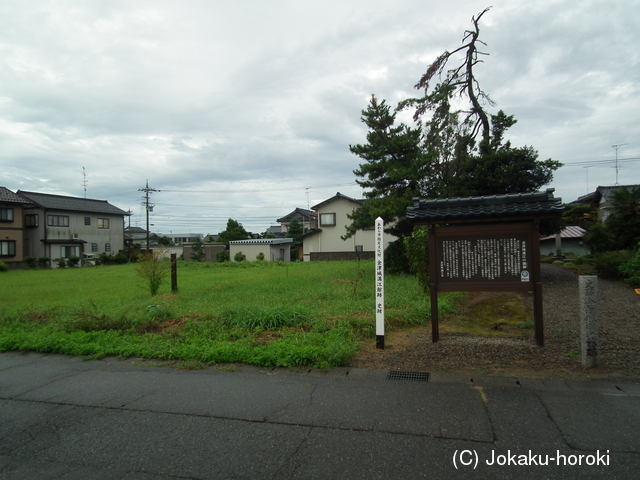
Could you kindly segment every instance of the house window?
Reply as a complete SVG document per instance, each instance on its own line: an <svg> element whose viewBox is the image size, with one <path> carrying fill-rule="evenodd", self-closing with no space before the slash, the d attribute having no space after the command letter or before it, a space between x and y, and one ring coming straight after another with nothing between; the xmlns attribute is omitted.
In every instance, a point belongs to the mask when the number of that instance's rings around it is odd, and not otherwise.
<svg viewBox="0 0 640 480"><path fill-rule="evenodd" d="M334 213L326 213L324 214L320 214L320 226L335 226L336 224L336 214Z"/></svg>
<svg viewBox="0 0 640 480"><path fill-rule="evenodd" d="M101 229L108 229L109 227L109 219L107 218L98 218L98 228Z"/></svg>
<svg viewBox="0 0 640 480"><path fill-rule="evenodd" d="M14 218L14 212L13 208L0 208L0 221L5 222L13 222Z"/></svg>
<svg viewBox="0 0 640 480"><path fill-rule="evenodd" d="M39 215L37 214L27 214L29 215L25 215L25 227L38 227L39 225Z"/></svg>
<svg viewBox="0 0 640 480"><path fill-rule="evenodd" d="M355 245L355 251L358 252L363 252L363 245Z"/></svg>
<svg viewBox="0 0 640 480"><path fill-rule="evenodd" d="M93 252L98 252L98 244L96 243L92 243L91 250Z"/></svg>
<svg viewBox="0 0 640 480"><path fill-rule="evenodd" d="M62 246L61 249L61 258L79 257L80 255L80 247L78 246Z"/></svg>
<svg viewBox="0 0 640 480"><path fill-rule="evenodd" d="M110 243L106 243L105 246L105 252L111 252L111 245Z"/></svg>
<svg viewBox="0 0 640 480"><path fill-rule="evenodd" d="M15 252L16 250L16 242L14 241L0 241L0 257L13 257L17 254Z"/></svg>
<svg viewBox="0 0 640 480"><path fill-rule="evenodd" d="M69 227L69 216L55 215L48 215L47 218L47 225L50 226Z"/></svg>
<svg viewBox="0 0 640 480"><path fill-rule="evenodd" d="M90 226L91 224L91 217L84 217L84 223L86 226Z"/></svg>

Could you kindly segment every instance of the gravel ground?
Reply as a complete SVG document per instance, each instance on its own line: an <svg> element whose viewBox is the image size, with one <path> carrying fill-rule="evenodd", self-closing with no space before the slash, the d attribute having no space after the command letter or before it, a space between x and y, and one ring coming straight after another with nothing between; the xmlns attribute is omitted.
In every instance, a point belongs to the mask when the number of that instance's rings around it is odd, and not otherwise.
<svg viewBox="0 0 640 480"><path fill-rule="evenodd" d="M390 348L377 351L371 341L352 360L352 367L423 372L441 372L483 375L508 375L549 378L640 378L640 296L624 282L598 279L598 303L600 319L598 368L582 369L580 356L578 275L559 266L542 264L545 347L537 347L533 338L497 337L441 333L439 342L432 344L430 326L395 332L386 336L385 342ZM532 303L531 294L522 294L522 301Z"/></svg>

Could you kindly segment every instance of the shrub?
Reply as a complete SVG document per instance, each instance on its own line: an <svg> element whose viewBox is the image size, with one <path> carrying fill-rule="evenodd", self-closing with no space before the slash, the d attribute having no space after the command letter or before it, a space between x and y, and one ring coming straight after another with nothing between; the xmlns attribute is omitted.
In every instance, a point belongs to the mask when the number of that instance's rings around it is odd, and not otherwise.
<svg viewBox="0 0 640 480"><path fill-rule="evenodd" d="M571 260L571 264L572 263L576 265L584 265L586 262L584 257L580 256L579 256L574 259Z"/></svg>
<svg viewBox="0 0 640 480"><path fill-rule="evenodd" d="M114 256L114 263L119 265L126 264L128 261L127 257L123 254L123 253L119 252Z"/></svg>
<svg viewBox="0 0 640 480"><path fill-rule="evenodd" d="M615 236L603 223L595 223L589 227L584 237L584 240L586 244L590 249L593 254L601 253L603 252L615 250Z"/></svg>
<svg viewBox="0 0 640 480"><path fill-rule="evenodd" d="M597 274L602 277L611 279L624 278L623 274L620 270L621 266L631 260L633 256L633 252L629 251L611 251L597 254L594 258L594 266Z"/></svg>
<svg viewBox="0 0 640 480"><path fill-rule="evenodd" d="M200 262L204 261L205 257L204 245L200 237L198 236L195 241L191 245L192 251L190 257L191 261Z"/></svg>
<svg viewBox="0 0 640 480"><path fill-rule="evenodd" d="M0 261L0 272L4 272L8 271L8 267L5 262Z"/></svg>
<svg viewBox="0 0 640 480"><path fill-rule="evenodd" d="M43 268L49 268L49 264L50 260L48 257L41 257L37 259L37 261L38 267Z"/></svg>
<svg viewBox="0 0 640 480"><path fill-rule="evenodd" d="M170 272L170 263L164 261L164 256L162 251L156 250L139 255L138 260L139 268L136 269L136 274L145 280L152 296L156 295L161 285Z"/></svg>
<svg viewBox="0 0 640 480"><path fill-rule="evenodd" d="M428 231L426 226L417 226L414 229L411 237L404 238L404 242L405 252L409 266L411 272L416 275L418 281L425 293L427 293L429 288L429 252Z"/></svg>
<svg viewBox="0 0 640 480"><path fill-rule="evenodd" d="M99 254L96 260L96 264L101 265L117 265L126 264L128 260L126 256L120 252L114 255L104 252Z"/></svg>
<svg viewBox="0 0 640 480"><path fill-rule="evenodd" d="M223 250L216 253L216 260L221 263L225 262L230 260L230 256L229 251L225 250Z"/></svg>
<svg viewBox="0 0 640 480"><path fill-rule="evenodd" d="M256 256L256 260L260 261L264 261L265 257L264 253L262 252L261 252Z"/></svg>
<svg viewBox="0 0 640 480"><path fill-rule="evenodd" d="M74 256L67 258L67 264L69 268L78 266L80 259L81 258Z"/></svg>
<svg viewBox="0 0 640 480"><path fill-rule="evenodd" d="M64 268L67 266L67 263L65 258L61 257L54 260L58 267L59 268L63 269Z"/></svg>
<svg viewBox="0 0 640 480"><path fill-rule="evenodd" d="M234 256L234 260L237 262L241 262L246 260L246 255L245 255L240 251L238 251Z"/></svg>
<svg viewBox="0 0 640 480"><path fill-rule="evenodd" d="M35 257L31 257L29 256L24 258L24 261L28 269L35 269L37 266L37 260Z"/></svg>
<svg viewBox="0 0 640 480"><path fill-rule="evenodd" d="M411 273L409 264L407 259L405 246L403 241L397 240L389 245L384 252L385 272L391 274L409 274Z"/></svg>
<svg viewBox="0 0 640 480"><path fill-rule="evenodd" d="M96 264L99 265L108 265L112 264L112 256L104 252L98 255L96 259Z"/></svg>
<svg viewBox="0 0 640 480"><path fill-rule="evenodd" d="M619 272L624 276L625 280L635 287L640 286L640 244L639 244L635 254L633 257L619 267Z"/></svg>

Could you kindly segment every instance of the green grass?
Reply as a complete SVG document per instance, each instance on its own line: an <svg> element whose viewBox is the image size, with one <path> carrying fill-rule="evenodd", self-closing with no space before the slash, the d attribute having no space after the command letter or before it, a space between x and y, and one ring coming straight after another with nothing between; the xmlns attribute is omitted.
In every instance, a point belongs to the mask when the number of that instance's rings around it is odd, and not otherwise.
<svg viewBox="0 0 640 480"><path fill-rule="evenodd" d="M244 262L240 264L178 263L178 293L171 294L169 281L165 282L157 296L151 298L142 280L135 272L136 264L87 268L5 272L0 275L0 350L27 350L68 354L99 358L105 356L130 356L183 361L190 365L242 362L263 366L312 366L323 368L347 364L361 340L375 335L374 261L364 261L358 266L358 262L323 262L280 264L261 262ZM429 319L429 299L422 294L415 278L407 276L386 276L386 329L402 328L417 324L426 324ZM454 308L456 295L445 295L439 297L439 309L443 315Z"/></svg>

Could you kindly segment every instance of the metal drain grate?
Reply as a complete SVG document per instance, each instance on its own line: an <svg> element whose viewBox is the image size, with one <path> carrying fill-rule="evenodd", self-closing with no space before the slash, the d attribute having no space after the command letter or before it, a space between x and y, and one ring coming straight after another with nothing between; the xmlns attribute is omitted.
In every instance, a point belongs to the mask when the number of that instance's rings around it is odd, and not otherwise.
<svg viewBox="0 0 640 480"><path fill-rule="evenodd" d="M429 381L429 373L423 372L396 371L389 371L388 373L387 380L397 380L420 381Z"/></svg>

